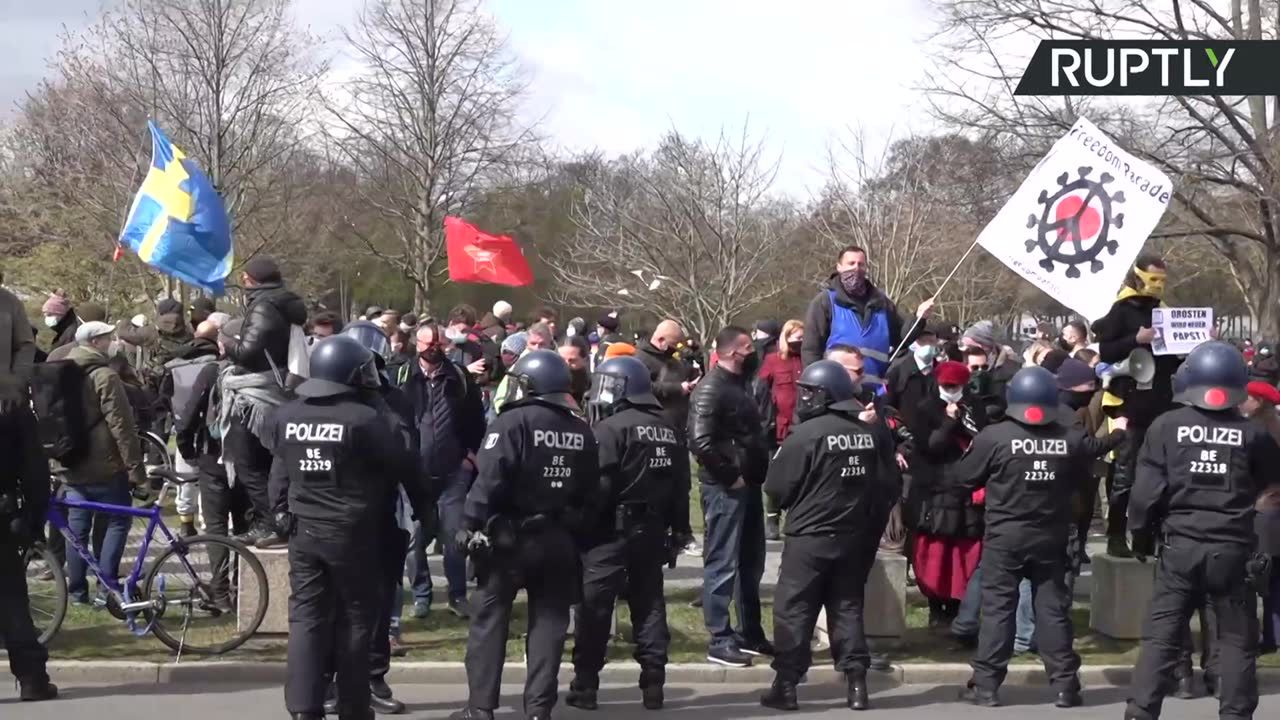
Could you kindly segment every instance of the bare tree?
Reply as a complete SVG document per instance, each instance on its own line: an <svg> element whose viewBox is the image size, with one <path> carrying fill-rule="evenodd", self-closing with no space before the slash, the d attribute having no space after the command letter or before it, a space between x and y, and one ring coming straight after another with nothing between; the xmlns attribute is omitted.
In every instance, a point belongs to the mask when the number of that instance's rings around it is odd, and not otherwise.
<svg viewBox="0 0 1280 720"><path fill-rule="evenodd" d="M338 146L361 180L356 189L362 200L377 211L386 235L350 224L371 253L398 268L416 284L416 306L426 310L443 248L443 220L446 215L464 213L476 203L482 192L510 175L513 166L523 164L537 139L531 127L521 126L516 115L526 90L520 71L491 20L479 10L477 0L368 0L348 40L363 68L343 86L342 97L329 101Z"/></svg>
<svg viewBox="0 0 1280 720"><path fill-rule="evenodd" d="M793 250L785 241L797 218L794 208L769 196L778 165L765 157L761 143L752 140L745 131L736 140L722 135L714 146L688 139L672 131L649 156L628 156L609 163L599 163L583 177L580 195L571 212L576 233L559 245L548 261L556 277L553 299L584 306L630 308L682 321L692 334L705 340L748 308L775 297L798 278L778 270Z"/></svg>
<svg viewBox="0 0 1280 720"><path fill-rule="evenodd" d="M1258 0L1173 0L1169 3L1151 3L1138 0L946 0L940 3L945 18L936 56L941 67L931 88L937 114L957 125L1018 140L1028 156L1036 156L1083 113L1112 132L1118 140L1171 175L1178 183L1170 213L1153 238L1203 239L1230 264L1231 275L1259 324L1273 334L1280 333L1280 305L1273 300L1280 289L1280 175L1274 138L1280 118L1280 97L1231 97L1212 94L1172 97L1148 104L1107 103L1085 99L1014 97L1012 91L1024 66L1008 48L1035 39L1099 40L1136 37L1164 40L1275 40L1280 29L1280 4Z"/></svg>

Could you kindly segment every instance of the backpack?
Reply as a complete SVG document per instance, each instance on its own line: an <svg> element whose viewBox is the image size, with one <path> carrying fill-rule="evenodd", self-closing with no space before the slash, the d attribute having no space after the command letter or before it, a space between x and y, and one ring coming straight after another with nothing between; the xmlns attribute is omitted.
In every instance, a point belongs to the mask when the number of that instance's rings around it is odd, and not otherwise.
<svg viewBox="0 0 1280 720"><path fill-rule="evenodd" d="M94 391L90 384L90 375L105 365L82 368L71 359L35 364L32 373L32 407L37 419L37 435L46 456L68 467L74 466L84 459L89 449L89 432L104 419L100 410L95 414L89 414L87 400Z"/></svg>
<svg viewBox="0 0 1280 720"><path fill-rule="evenodd" d="M218 361L218 357L207 355L191 359L176 359L169 362L164 366L170 379L169 388L171 392L170 397L170 407L176 426L183 423L188 419L183 417L183 413L189 404L197 377L208 363Z"/></svg>

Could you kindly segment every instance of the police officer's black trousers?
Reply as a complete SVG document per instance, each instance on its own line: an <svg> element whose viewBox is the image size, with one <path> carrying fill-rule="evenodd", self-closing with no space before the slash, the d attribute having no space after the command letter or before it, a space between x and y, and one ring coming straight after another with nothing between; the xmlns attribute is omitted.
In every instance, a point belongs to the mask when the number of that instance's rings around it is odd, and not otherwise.
<svg viewBox="0 0 1280 720"><path fill-rule="evenodd" d="M488 568L477 568L477 588L472 597L472 611L465 662L469 688L469 705L473 708L492 711L498 707L501 679L512 607L517 591L525 588L528 598L528 626L526 649L528 667L524 696L524 714L549 714L556 704L558 673L577 576L575 559L578 552L568 532L560 527L547 527L536 533L519 533L515 548L495 551Z"/></svg>
<svg viewBox="0 0 1280 720"><path fill-rule="evenodd" d="M390 628L391 616L395 603L401 602L400 587L409 540L409 533L397 527L392 527L388 532L378 559L383 563L381 580L382 586L382 596L375 620L370 651L370 678L381 679L390 671Z"/></svg>
<svg viewBox="0 0 1280 720"><path fill-rule="evenodd" d="M635 646L634 658L641 668L640 686L663 685L670 641L663 590L663 565L666 559L665 538L655 525L637 527L628 538L618 538L592 548L582 555L583 599L577 610L573 656L576 685L583 689L597 689L599 684L599 672L604 665L612 618L619 593L625 588L632 624L632 640Z"/></svg>
<svg viewBox="0 0 1280 720"><path fill-rule="evenodd" d="M46 665L48 657L46 649L40 644L31 616L27 582L20 549L11 543L0 543L0 636L6 649L12 674L20 681L31 683L47 682Z"/></svg>
<svg viewBox="0 0 1280 720"><path fill-rule="evenodd" d="M1030 581L1035 619L1036 643L1052 687L1058 692L1079 690L1080 657L1073 649L1073 631L1069 614L1070 598L1066 583L1067 551L1065 547L1050 550L1032 549L1014 551L984 546L981 560L982 576L981 620L978 645L973 662L973 681L978 688L996 691L1005 679L1014 644L1020 581L1025 577Z"/></svg>
<svg viewBox="0 0 1280 720"><path fill-rule="evenodd" d="M820 609L826 608L832 656L836 670L843 672L864 673L871 662L864 627L864 602L865 588L875 556L880 535L869 531L865 534L835 535L789 535L785 539L774 601L774 641L775 655L772 666L779 680L797 683L812 664L811 642Z"/></svg>
<svg viewBox="0 0 1280 720"><path fill-rule="evenodd" d="M1240 545L1206 543L1174 536L1163 549L1157 564L1154 590L1131 689L1130 708L1153 719L1159 716L1164 696L1169 692L1179 660L1185 629L1194 609L1207 601L1213 608L1217 671L1220 693L1219 717L1223 719L1251 718L1258 704L1256 669L1259 633L1256 612L1256 594L1246 585L1246 565L1250 550Z"/></svg>
<svg viewBox="0 0 1280 720"><path fill-rule="evenodd" d="M370 712L369 665L370 642L376 614L383 609L384 594L381 567L372 560L380 548L376 538L367 538L338 526L299 519L297 528L289 543L290 576L288 670L285 692L287 710L292 713L322 713L327 682L326 673L331 656L336 656L339 697L340 718L366 718Z"/></svg>

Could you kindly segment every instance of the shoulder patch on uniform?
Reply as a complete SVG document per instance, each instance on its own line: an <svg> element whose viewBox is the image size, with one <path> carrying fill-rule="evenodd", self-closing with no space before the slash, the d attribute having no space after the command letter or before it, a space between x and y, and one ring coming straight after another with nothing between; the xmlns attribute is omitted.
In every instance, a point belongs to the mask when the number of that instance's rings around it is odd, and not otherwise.
<svg viewBox="0 0 1280 720"><path fill-rule="evenodd" d="M484 449L491 449L495 447L498 441L499 436L498 433L489 433L486 438L484 444Z"/></svg>

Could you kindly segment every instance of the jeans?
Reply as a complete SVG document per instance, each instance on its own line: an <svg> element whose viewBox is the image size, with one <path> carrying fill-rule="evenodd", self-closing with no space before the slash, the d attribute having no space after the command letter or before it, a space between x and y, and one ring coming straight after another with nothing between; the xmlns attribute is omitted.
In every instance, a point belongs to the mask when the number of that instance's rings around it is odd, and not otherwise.
<svg viewBox="0 0 1280 720"><path fill-rule="evenodd" d="M957 637L975 638L978 636L982 601L981 578L983 569L979 565L966 587L966 592L957 615L951 626L951 634ZM1014 647L1015 652L1022 653L1035 647L1034 642L1035 618L1031 594L1031 582L1027 579L1022 579L1019 585L1019 598L1016 614L1016 627Z"/></svg>
<svg viewBox="0 0 1280 720"><path fill-rule="evenodd" d="M113 582L118 581L119 567L125 548L132 518L126 515L110 515L106 518L106 531L100 552L96 556L102 580ZM69 500L95 502L128 506L132 503L127 476L122 473L114 476L105 483L97 484L66 486L66 496ZM77 602L88 602L87 565L77 552L68 552L67 566L69 596ZM88 509L68 508L68 524L73 535L82 547L88 548L94 513Z"/></svg>
<svg viewBox="0 0 1280 720"><path fill-rule="evenodd" d="M722 485L703 483L701 487L706 523L706 539L704 547L703 611L705 624L710 635L710 650L739 646L742 642L759 643L766 639L762 628L759 589L764 567L765 551L763 497L759 487L750 485L734 490ZM735 629L730 626L730 602L736 605L739 626Z"/></svg>
<svg viewBox="0 0 1280 720"><path fill-rule="evenodd" d="M443 563L451 602L464 600L466 596L466 559L451 540L461 527L464 502L473 478L472 472L464 467L443 480L442 492L437 504L439 522L445 539ZM413 580L414 603L424 602L430 606L433 593L433 588L426 550L436 533L429 523L415 523L410 575Z"/></svg>

